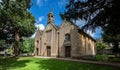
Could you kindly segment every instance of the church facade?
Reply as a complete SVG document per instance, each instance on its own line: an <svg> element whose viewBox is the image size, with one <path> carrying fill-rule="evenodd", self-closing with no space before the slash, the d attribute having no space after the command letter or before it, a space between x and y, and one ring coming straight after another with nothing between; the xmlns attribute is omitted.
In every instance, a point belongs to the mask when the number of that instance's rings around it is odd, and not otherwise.
<svg viewBox="0 0 120 70"><path fill-rule="evenodd" d="M34 52L35 56L41 56L56 57L73 58L79 58L83 56L89 55L93 55L93 57L96 53L95 46L95 40L90 36L82 30L76 25L68 21L64 20L63 21L61 25L59 27L54 24L54 18L53 13L51 10L48 15L48 18L47 25L44 30L44 31L39 30L39 29L37 30L34 42Z"/></svg>

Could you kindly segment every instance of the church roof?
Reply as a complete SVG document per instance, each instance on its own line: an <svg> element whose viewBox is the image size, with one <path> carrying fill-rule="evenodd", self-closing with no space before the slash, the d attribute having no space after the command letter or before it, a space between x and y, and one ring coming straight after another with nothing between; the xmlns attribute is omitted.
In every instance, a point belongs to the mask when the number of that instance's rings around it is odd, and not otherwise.
<svg viewBox="0 0 120 70"><path fill-rule="evenodd" d="M51 24L56 30L59 29L59 26L55 25L56 24Z"/></svg>
<svg viewBox="0 0 120 70"><path fill-rule="evenodd" d="M56 28L59 29L59 26L55 25Z"/></svg>
<svg viewBox="0 0 120 70"><path fill-rule="evenodd" d="M79 27L78 31L79 33L82 32L83 33L88 37L95 41L97 41L95 39L85 32L81 29Z"/></svg>
<svg viewBox="0 0 120 70"><path fill-rule="evenodd" d="M38 32L41 36L43 33L43 31L38 28L36 32L35 39L38 35Z"/></svg>
<svg viewBox="0 0 120 70"><path fill-rule="evenodd" d="M52 10L51 8L49 13L53 14Z"/></svg>
<svg viewBox="0 0 120 70"><path fill-rule="evenodd" d="M67 21L66 18L64 21L70 22L70 23L76 27L77 27L79 33L82 32L83 33L88 37L95 41L97 41L95 39L85 32L78 26L72 22L71 21Z"/></svg>

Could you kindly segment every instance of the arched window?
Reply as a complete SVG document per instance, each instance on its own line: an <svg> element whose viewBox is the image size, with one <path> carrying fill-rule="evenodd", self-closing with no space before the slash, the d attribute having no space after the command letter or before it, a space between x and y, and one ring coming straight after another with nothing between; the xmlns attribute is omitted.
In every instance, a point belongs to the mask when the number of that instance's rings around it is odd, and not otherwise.
<svg viewBox="0 0 120 70"><path fill-rule="evenodd" d="M37 48L39 44L39 40L38 41L37 39L35 44Z"/></svg>
<svg viewBox="0 0 120 70"><path fill-rule="evenodd" d="M66 33L68 34L65 34L65 41L70 41L70 34Z"/></svg>
<svg viewBox="0 0 120 70"><path fill-rule="evenodd" d="M37 42L36 40L37 44L39 43L38 39Z"/></svg>

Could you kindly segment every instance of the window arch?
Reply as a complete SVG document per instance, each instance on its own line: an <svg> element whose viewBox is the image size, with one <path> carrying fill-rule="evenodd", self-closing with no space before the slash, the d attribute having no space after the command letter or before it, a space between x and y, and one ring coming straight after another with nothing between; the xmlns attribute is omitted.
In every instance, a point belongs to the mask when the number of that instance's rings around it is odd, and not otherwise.
<svg viewBox="0 0 120 70"><path fill-rule="evenodd" d="M66 33L68 34L65 34L65 41L70 41L70 34Z"/></svg>
<svg viewBox="0 0 120 70"><path fill-rule="evenodd" d="M36 41L38 45L39 41L39 40Z"/></svg>

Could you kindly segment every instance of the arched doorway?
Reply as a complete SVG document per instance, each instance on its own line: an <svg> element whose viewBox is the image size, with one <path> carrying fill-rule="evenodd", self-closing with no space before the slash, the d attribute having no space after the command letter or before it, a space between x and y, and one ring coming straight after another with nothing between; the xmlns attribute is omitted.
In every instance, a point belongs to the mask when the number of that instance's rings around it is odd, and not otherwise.
<svg viewBox="0 0 120 70"><path fill-rule="evenodd" d="M65 57L71 57L71 47L69 46L65 46Z"/></svg>

